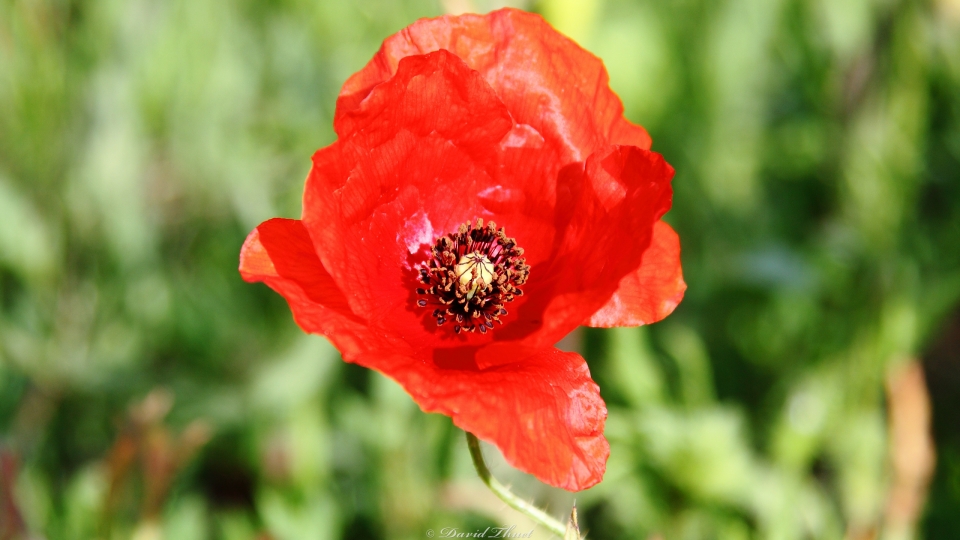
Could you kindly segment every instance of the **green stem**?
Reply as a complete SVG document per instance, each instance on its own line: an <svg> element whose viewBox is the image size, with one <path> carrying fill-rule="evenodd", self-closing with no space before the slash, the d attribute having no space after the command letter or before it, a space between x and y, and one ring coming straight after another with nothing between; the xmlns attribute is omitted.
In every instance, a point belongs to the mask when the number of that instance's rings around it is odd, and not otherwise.
<svg viewBox="0 0 960 540"><path fill-rule="evenodd" d="M517 496L492 476L484 461L479 442L476 436L466 431L467 442L477 473L490 490L509 506L531 518L558 536L563 538L566 530L565 525L542 510Z"/></svg>

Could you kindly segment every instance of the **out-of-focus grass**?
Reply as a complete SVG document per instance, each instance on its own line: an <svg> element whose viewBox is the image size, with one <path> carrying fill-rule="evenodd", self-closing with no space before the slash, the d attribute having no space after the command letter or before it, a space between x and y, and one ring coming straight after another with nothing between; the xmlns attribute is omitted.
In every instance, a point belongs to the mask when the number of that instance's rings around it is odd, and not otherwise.
<svg viewBox="0 0 960 540"><path fill-rule="evenodd" d="M371 56L383 38L419 17L469 7L470 2L388 1L343 2L171 0L5 0L0 6L0 538L422 538L428 528L472 531L498 523L528 526L492 500L475 478L461 436L444 417L423 414L394 383L343 362L322 338L300 334L280 296L238 279L237 249L252 226L275 215L296 217L311 152L333 141L331 118L338 86ZM688 295L672 317L650 328L584 332L583 351L610 407L607 435L613 447L606 480L576 499L591 538L953 538L960 534L960 429L960 311L960 5L955 1L701 0L552 1L530 5L604 59L629 118L648 127L657 149L676 167L674 210L667 216L681 234ZM897 468L893 403L902 393L887 393L913 357L922 359L931 393L937 466L926 507L916 516L898 493L926 493L922 463L912 476ZM573 499L498 465L494 472L561 514Z"/></svg>

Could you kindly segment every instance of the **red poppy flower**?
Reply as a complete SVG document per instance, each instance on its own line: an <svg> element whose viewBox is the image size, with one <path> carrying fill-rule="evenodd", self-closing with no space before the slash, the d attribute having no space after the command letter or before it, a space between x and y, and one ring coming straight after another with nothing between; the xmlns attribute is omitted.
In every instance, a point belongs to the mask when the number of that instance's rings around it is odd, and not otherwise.
<svg viewBox="0 0 960 540"><path fill-rule="evenodd" d="M239 271L248 282L262 281L285 297L301 329L328 337L347 360L379 371L400 383L424 411L446 414L458 426L498 446L509 463L547 483L570 490L582 490L601 481L610 447L602 434L607 411L582 356L554 348L555 343L580 324L602 327L648 324L669 315L684 293L677 235L660 218L670 208L672 168L651 147L646 130L625 120L601 61L554 30L537 15L509 9L486 14L420 20L386 40L374 59L346 82L338 98L334 122L338 141L316 152L306 185L301 220L270 219L253 230L242 248Z"/></svg>

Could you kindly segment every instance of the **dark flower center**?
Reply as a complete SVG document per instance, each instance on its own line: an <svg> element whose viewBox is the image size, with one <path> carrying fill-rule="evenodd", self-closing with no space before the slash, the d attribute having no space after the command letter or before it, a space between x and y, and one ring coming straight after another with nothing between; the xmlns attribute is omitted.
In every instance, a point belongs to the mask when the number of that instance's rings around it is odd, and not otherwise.
<svg viewBox="0 0 960 540"><path fill-rule="evenodd" d="M432 257L419 267L419 280L425 287L417 289L419 307L432 308L438 327L452 321L456 333L477 331L485 333L494 327L494 322L502 322L500 317L507 314L504 304L523 294L519 287L525 283L529 274L529 267L522 256L524 250L517 246L515 240L506 236L502 227L498 231L493 221L484 226L482 219L478 219L475 226L465 222L456 232L438 238L432 250Z"/></svg>

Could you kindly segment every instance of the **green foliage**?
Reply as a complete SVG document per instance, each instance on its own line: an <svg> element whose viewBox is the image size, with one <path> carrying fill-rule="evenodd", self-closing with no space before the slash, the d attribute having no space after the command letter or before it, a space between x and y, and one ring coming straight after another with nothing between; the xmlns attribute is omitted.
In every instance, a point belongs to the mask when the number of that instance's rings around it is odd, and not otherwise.
<svg viewBox="0 0 960 540"><path fill-rule="evenodd" d="M332 114L338 86L373 54L383 38L418 18L455 8L460 2L407 1L1 0L0 16L0 504L10 488L16 506L0 508L0 537L18 529L38 538L277 538L423 538L427 529L473 531L500 524L530 527L493 500L476 478L461 434L444 417L422 414L400 387L376 374L342 362L323 338L301 335L279 295L239 280L236 257L246 232L270 216L296 217L311 152L333 141ZM610 460L605 482L577 496L581 530L596 538L950 538L960 535L960 437L955 420L960 405L960 99L960 5L954 0L724 0L553 1L530 4L604 60L630 119L645 126L677 172L671 222L681 235L687 296L672 317L649 328L584 331L583 351L609 405ZM927 506L916 529L897 529L887 504L895 485L885 380L916 356L924 359L933 401L938 463ZM574 499L494 463L493 473L564 516Z"/></svg>

